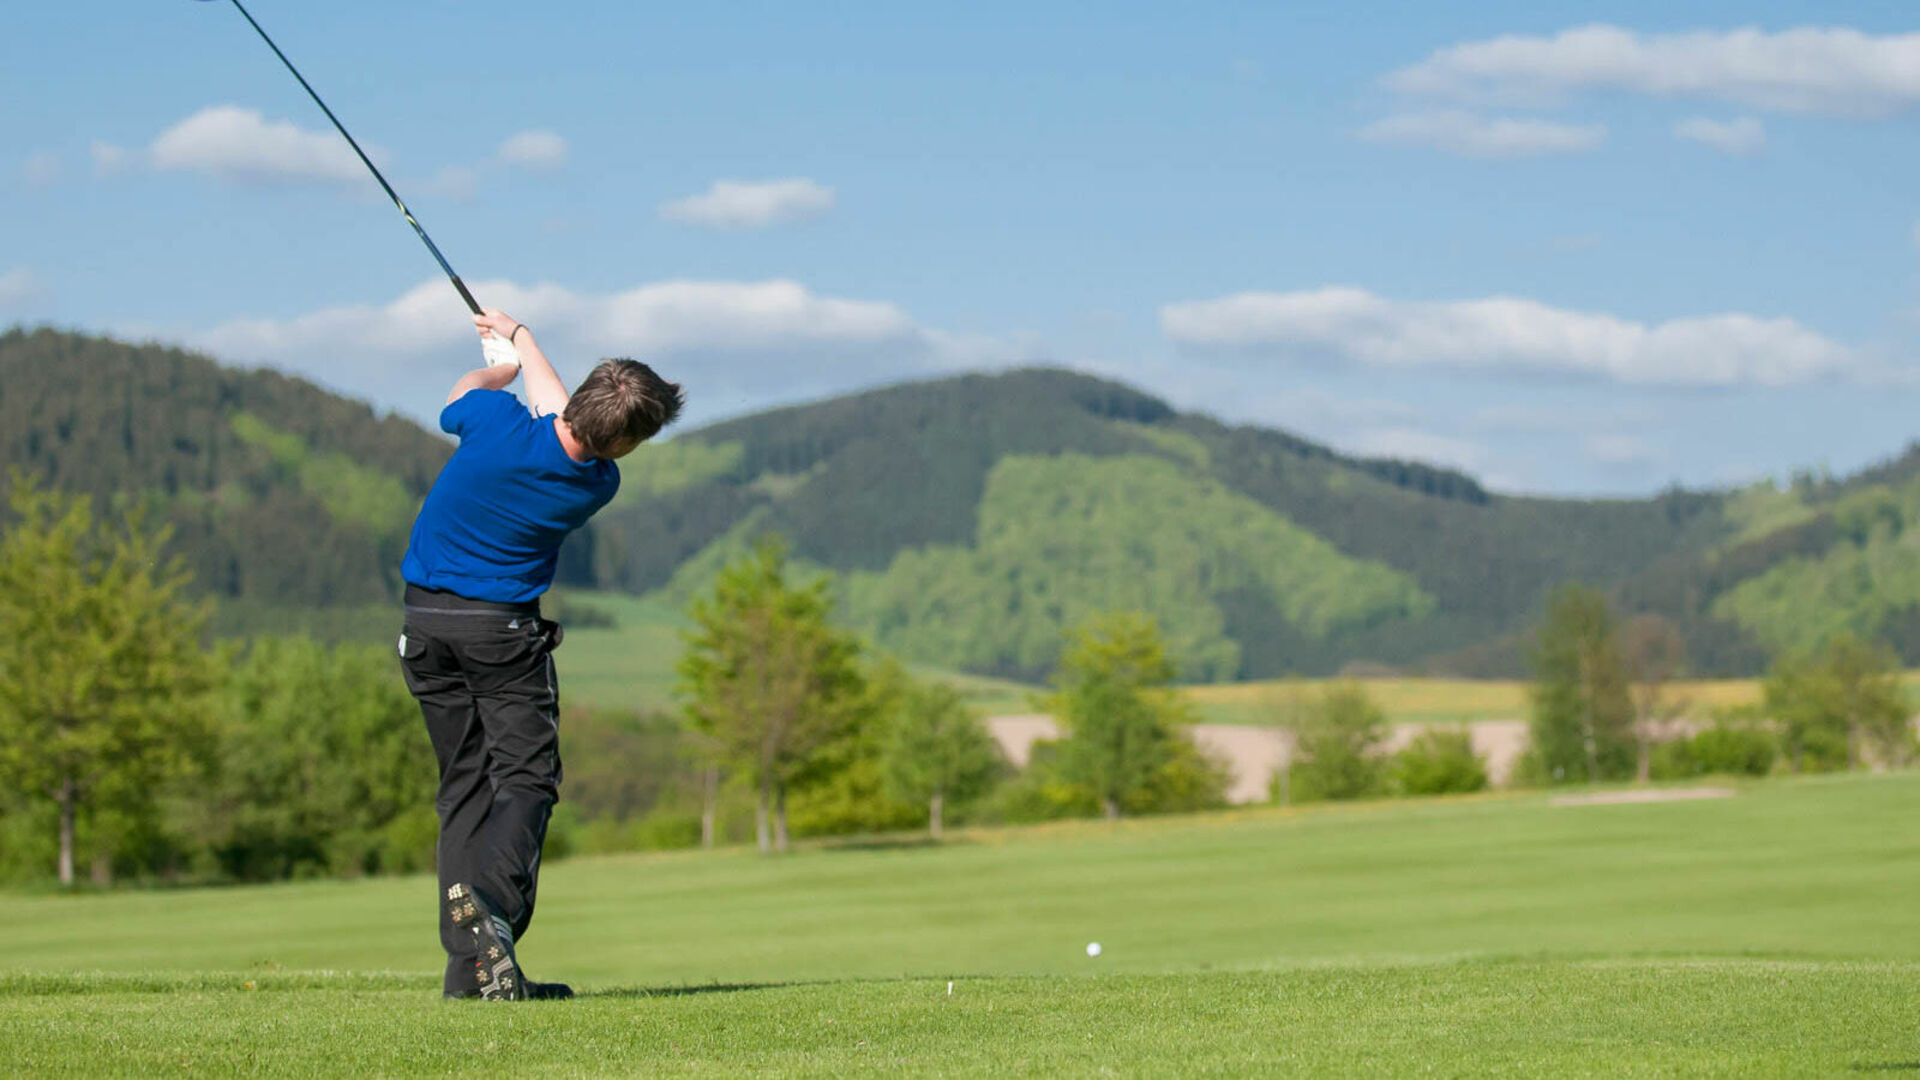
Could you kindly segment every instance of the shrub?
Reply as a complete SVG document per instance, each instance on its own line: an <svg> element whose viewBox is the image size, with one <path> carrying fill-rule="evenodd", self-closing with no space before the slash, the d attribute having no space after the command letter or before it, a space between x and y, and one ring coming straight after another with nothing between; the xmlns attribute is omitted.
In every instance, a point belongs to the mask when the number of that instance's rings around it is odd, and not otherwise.
<svg viewBox="0 0 1920 1080"><path fill-rule="evenodd" d="M1093 816L1101 812L1099 801L1090 787L1072 783L1061 776L1057 763L1059 743L1041 739L1032 745L1028 765L1014 777L997 788L988 804L982 808L982 818L989 821L1016 824L1032 823Z"/></svg>
<svg viewBox="0 0 1920 1080"><path fill-rule="evenodd" d="M1414 796L1473 792L1485 789L1489 785L1485 761L1474 752L1470 734L1466 728L1452 729L1429 728L1393 757L1390 768L1392 790L1397 794Z"/></svg>
<svg viewBox="0 0 1920 1080"><path fill-rule="evenodd" d="M1275 799L1280 798L1282 780L1287 784L1284 801L1303 802L1362 798L1382 793L1385 785L1385 762L1374 752L1387 735L1386 717L1356 682L1330 686L1319 700L1308 704L1293 727L1295 735L1294 753L1284 778L1276 774L1273 785Z"/></svg>
<svg viewBox="0 0 1920 1080"><path fill-rule="evenodd" d="M1760 725L1721 720L1692 736L1666 741L1655 747L1650 771L1655 779L1683 779L1707 775L1762 776L1772 771L1780 752L1779 740L1772 731Z"/></svg>

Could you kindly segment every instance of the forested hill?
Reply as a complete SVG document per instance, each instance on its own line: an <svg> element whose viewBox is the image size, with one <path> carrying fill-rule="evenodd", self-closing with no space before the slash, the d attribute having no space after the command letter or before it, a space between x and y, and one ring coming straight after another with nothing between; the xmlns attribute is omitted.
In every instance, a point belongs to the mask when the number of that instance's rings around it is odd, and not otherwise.
<svg viewBox="0 0 1920 1080"><path fill-rule="evenodd" d="M1720 495L1675 494L1636 502L1521 499L1492 496L1467 476L1414 463L1353 459L1284 433L1178 413L1159 400L1115 383L1060 371L1032 370L904 385L717 424L637 455L620 502L602 517L592 562L600 585L684 595L729 551L768 530L788 537L799 559L840 574L846 617L880 641L917 659L1030 677L1051 665L1063 627L1098 608L1141 607L1160 617L1192 678L1224 678L1335 670L1356 660L1406 665L1515 634L1538 610L1546 589L1568 579L1618 583L1671 554L1703 551L1727 535Z"/></svg>
<svg viewBox="0 0 1920 1080"><path fill-rule="evenodd" d="M274 371L226 369L200 354L44 330L0 334L0 466L18 467L56 487L139 504L151 525L167 525L199 585L221 599L222 624L231 629L311 627L313 613L348 612L391 601L412 515L452 447L408 420L377 414L371 407Z"/></svg>
<svg viewBox="0 0 1920 1080"><path fill-rule="evenodd" d="M1094 610L1138 607L1158 616L1192 679L1328 672L1363 662L1475 673L1511 672L1524 663L1520 637L1553 585L1574 579L1606 586L1628 611L1659 610L1683 626L1698 671L1754 671L1769 653L1841 628L1886 637L1920 660L1920 528L1920 457L1911 454L1850 479L1723 493L1672 492L1645 500L1564 500L1494 496L1466 475L1415 463L1351 458L1285 433L1186 414L1127 386L1058 370L1028 370L901 385L715 424L641 450L624 462L622 495L562 556L567 583L685 600L725 558L765 532L785 536L802 565L834 573L845 619L894 651L941 666L1031 677L1051 666L1063 629ZM228 369L190 353L41 330L0 335L0 465L21 466L65 488L137 500L176 530L177 545L233 626L253 628L391 604L410 517L451 447L437 435L280 373Z"/></svg>

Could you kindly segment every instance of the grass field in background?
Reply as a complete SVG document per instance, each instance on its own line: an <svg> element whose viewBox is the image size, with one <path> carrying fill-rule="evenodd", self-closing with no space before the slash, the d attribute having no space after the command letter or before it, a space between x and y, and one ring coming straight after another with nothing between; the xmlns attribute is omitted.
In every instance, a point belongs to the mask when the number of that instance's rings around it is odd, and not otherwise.
<svg viewBox="0 0 1920 1080"><path fill-rule="evenodd" d="M1453 724L1481 721L1525 719L1529 711L1528 682L1516 680L1482 680L1404 677L1361 680L1368 694L1395 723ZM1337 679L1287 679L1188 687L1185 692L1206 722L1235 724L1270 724L1286 711L1288 703L1314 699ZM1684 701L1703 715L1722 707L1755 704L1762 698L1759 680L1687 680L1674 682L1667 691L1676 701Z"/></svg>
<svg viewBox="0 0 1920 1080"><path fill-rule="evenodd" d="M1728 800L1567 808L1532 794L970 832L943 846L823 845L773 859L738 850L612 857L552 864L543 876L541 914L522 954L534 977L572 979L588 996L573 1003L501 1008L439 1004L432 882L417 878L73 897L13 896L0 983L0 1057L32 1071L83 1073L235 1069L285 1074L512 1070L525 1073L1056 1074L1823 1075L1920 1063L1920 775L1762 781Z"/></svg>
<svg viewBox="0 0 1920 1080"><path fill-rule="evenodd" d="M596 609L614 618L612 627L568 626L562 647L555 654L564 703L589 707L664 710L674 707L675 666L684 649L682 633L690 624L684 613L664 601L617 593L557 590L565 601ZM975 709L989 715L1031 711L1031 688L1010 681L921 667L913 669L918 676L944 681L957 688Z"/></svg>

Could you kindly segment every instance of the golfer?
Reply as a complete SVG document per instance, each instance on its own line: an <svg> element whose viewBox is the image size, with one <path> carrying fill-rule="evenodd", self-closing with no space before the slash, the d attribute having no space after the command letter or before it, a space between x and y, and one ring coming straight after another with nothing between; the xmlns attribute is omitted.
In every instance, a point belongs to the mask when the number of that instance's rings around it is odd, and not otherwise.
<svg viewBox="0 0 1920 1080"><path fill-rule="evenodd" d="M681 389L630 358L600 362L571 396L527 328L497 309L473 317L490 363L455 382L439 421L460 443L421 505L404 560L405 622L398 648L408 688L420 705L438 764L440 935L446 954L445 997L504 1000L571 997L565 984L530 982L518 968L513 944L524 935L533 916L542 846L561 778L556 675L550 653L560 643L559 625L542 619L538 600L552 582L561 543L614 497L620 482L615 462L675 420L682 404ZM503 389L524 374L527 405Z"/></svg>

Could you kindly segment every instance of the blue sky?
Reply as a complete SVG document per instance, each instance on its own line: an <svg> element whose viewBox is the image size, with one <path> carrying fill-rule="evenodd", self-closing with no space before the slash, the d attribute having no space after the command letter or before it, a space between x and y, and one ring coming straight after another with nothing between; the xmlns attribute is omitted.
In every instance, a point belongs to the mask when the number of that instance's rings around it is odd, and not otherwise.
<svg viewBox="0 0 1920 1080"><path fill-rule="evenodd" d="M638 354L688 384L691 421L939 372L1050 362L1109 374L1225 419L1279 425L1345 449L1459 464L1506 491L1622 494L1749 481L1807 465L1845 471L1896 452L1911 438L1915 383L1920 16L1896 3L1586 4L719 4L253 3L249 5L383 167L480 298L524 317L572 376L601 354ZM228 3L126 2L28 6L10 14L0 185L0 318L186 342L234 363L274 364L414 416L431 416L447 383L475 359L457 298L318 113Z"/></svg>

